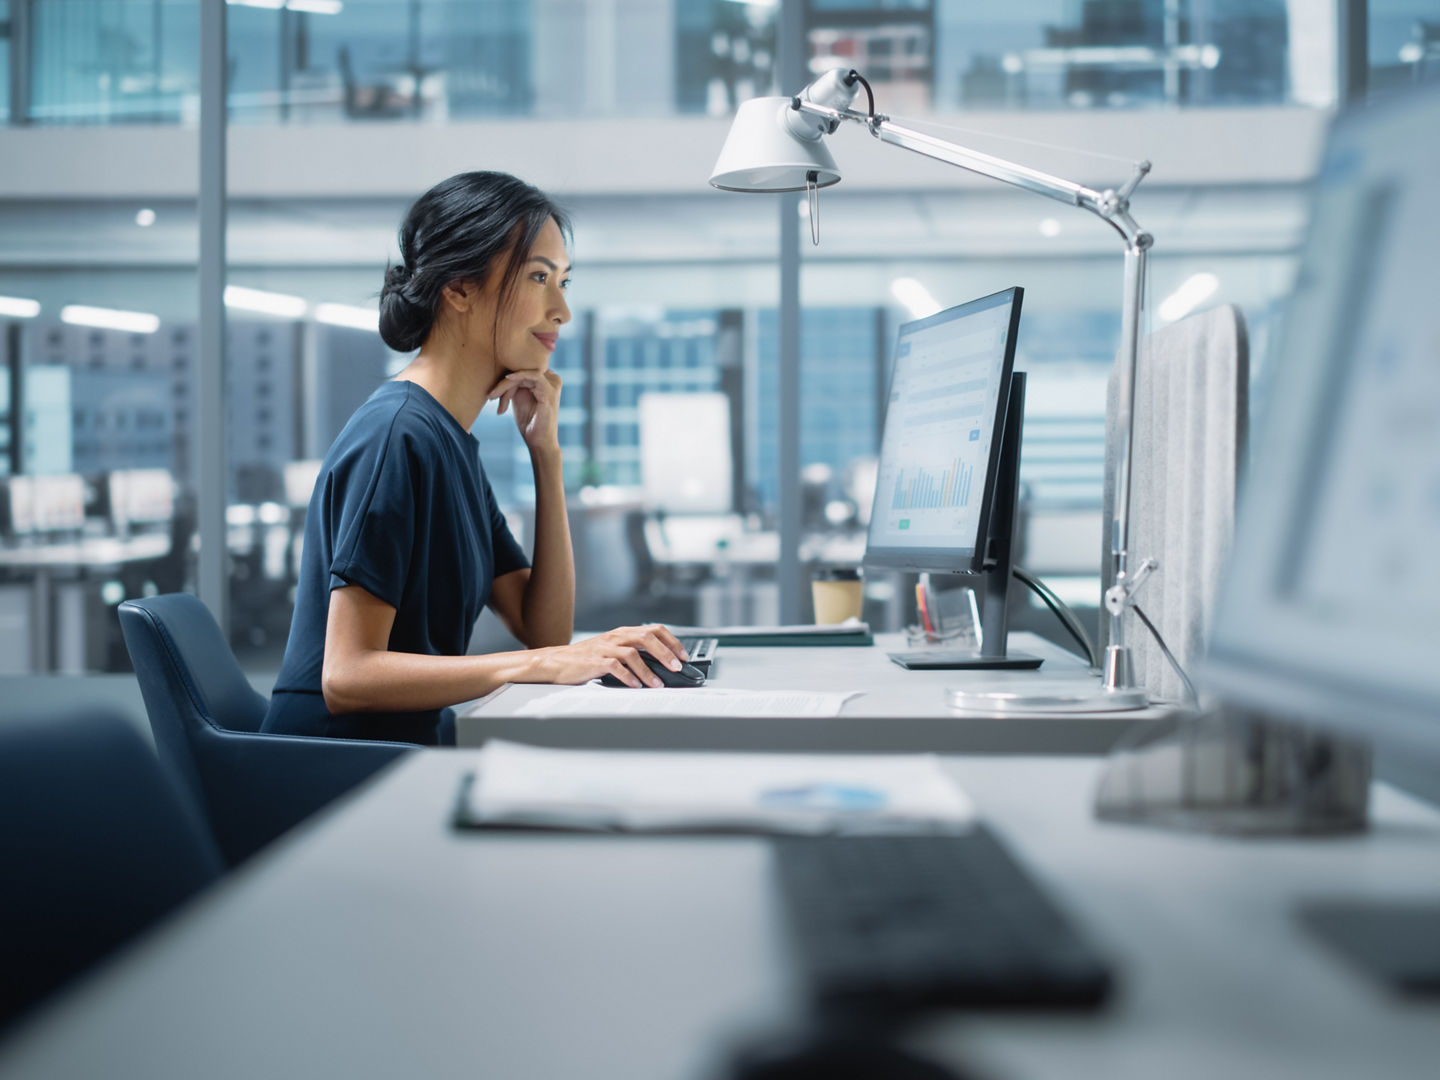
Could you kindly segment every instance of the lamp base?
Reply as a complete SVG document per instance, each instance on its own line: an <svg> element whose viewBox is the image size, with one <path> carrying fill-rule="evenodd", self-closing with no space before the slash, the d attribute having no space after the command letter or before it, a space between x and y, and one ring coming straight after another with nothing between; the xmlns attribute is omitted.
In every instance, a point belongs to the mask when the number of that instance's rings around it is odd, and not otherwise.
<svg viewBox="0 0 1440 1080"><path fill-rule="evenodd" d="M890 659L901 667L911 670L1002 670L1032 670L1038 668L1043 662L1042 658L1023 653L1008 653L1002 656L991 656L972 650L936 649L931 648L904 653L893 653L887 654Z"/></svg>
<svg viewBox="0 0 1440 1080"><path fill-rule="evenodd" d="M951 709L965 713L991 715L1091 713L1138 710L1150 706L1148 696L1141 689L1126 689L1079 694L1050 691L980 691L952 688L947 690L947 703Z"/></svg>

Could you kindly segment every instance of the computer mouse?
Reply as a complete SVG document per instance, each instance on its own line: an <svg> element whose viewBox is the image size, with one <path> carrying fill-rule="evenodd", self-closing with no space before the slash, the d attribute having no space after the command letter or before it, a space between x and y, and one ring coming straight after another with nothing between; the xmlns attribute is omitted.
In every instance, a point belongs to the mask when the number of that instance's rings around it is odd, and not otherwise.
<svg viewBox="0 0 1440 1080"><path fill-rule="evenodd" d="M679 671L672 671L656 658L647 652L642 650L639 655L650 669L661 681L663 686L672 688L681 687L695 687L705 684L706 676L702 670L687 662L683 662ZM607 674L600 679L602 685L622 688L627 685L614 675Z"/></svg>

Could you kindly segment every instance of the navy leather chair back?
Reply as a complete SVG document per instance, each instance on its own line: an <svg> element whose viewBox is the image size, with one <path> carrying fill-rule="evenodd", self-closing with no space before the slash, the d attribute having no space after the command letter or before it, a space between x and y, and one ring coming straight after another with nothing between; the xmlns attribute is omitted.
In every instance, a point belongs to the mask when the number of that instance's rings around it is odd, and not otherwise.
<svg viewBox="0 0 1440 1080"><path fill-rule="evenodd" d="M159 754L173 772L184 779L196 799L204 805L204 788L197 769L194 743L209 729L259 733L269 704L248 682L215 620L203 603L191 594L179 593L122 603L118 611L121 625L142 690Z"/></svg>
<svg viewBox="0 0 1440 1080"><path fill-rule="evenodd" d="M108 714L0 719L0 887L0 1028L207 886L224 872L221 857L198 813L127 718Z"/></svg>
<svg viewBox="0 0 1440 1080"><path fill-rule="evenodd" d="M410 744L260 734L268 700L250 686L208 608L191 594L172 594L121 603L118 616L162 760L185 781L206 812L221 849L233 866L406 751L417 749Z"/></svg>

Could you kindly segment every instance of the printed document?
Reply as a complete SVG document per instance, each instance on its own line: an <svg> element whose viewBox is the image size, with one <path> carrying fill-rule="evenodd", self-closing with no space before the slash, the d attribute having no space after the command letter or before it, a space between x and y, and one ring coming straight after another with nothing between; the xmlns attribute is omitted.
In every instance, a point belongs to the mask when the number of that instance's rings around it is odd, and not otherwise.
<svg viewBox="0 0 1440 1080"><path fill-rule="evenodd" d="M479 753L478 770L459 808L459 822L470 825L522 825L604 831L751 831L811 834L963 831L975 824L974 804L932 755L830 755L640 751L595 751L536 748L492 739Z"/></svg>
<svg viewBox="0 0 1440 1080"><path fill-rule="evenodd" d="M595 717L736 716L769 718L838 716L846 701L861 692L740 690L705 686L688 688L609 688L594 682L551 692L528 701L514 710L514 716Z"/></svg>

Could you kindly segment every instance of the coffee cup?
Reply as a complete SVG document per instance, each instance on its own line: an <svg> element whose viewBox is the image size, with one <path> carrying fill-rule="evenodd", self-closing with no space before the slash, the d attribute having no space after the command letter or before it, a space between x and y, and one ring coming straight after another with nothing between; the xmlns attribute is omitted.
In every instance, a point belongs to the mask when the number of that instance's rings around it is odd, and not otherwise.
<svg viewBox="0 0 1440 1080"><path fill-rule="evenodd" d="M817 570L812 576L812 595L814 610L814 620L817 625L829 625L841 623L850 618L860 619L863 609L864 595L862 574L858 567L827 567Z"/></svg>

